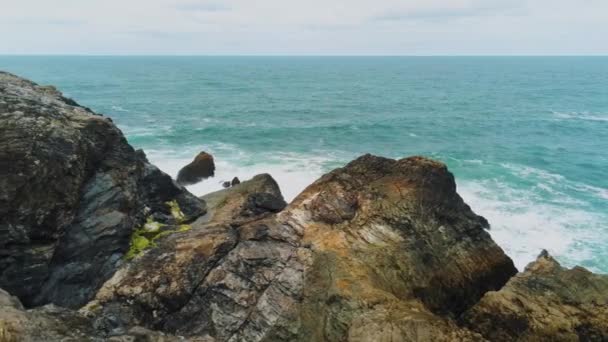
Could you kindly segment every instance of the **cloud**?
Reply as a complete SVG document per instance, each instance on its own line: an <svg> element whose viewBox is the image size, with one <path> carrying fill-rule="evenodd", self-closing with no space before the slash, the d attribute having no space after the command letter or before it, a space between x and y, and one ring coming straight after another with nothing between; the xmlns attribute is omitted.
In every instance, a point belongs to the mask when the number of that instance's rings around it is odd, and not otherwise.
<svg viewBox="0 0 608 342"><path fill-rule="evenodd" d="M0 10L0 53L119 54L141 53L166 54L424 54L608 54L608 44L603 43L608 35L608 0L309 0L305 1L285 0L55 0L0 0L9 3Z"/></svg>
<svg viewBox="0 0 608 342"><path fill-rule="evenodd" d="M390 9L379 15L372 17L370 21L399 21L422 20L447 20L474 17L484 17L500 15L524 15L525 2L517 0L508 1L504 0L500 1L481 1L477 0L460 6L446 6L426 8L412 8L403 10L397 9Z"/></svg>
<svg viewBox="0 0 608 342"><path fill-rule="evenodd" d="M191 2L187 3L180 3L173 6L176 10L191 12L219 12L230 11L232 7L226 6L228 5L222 3L206 2Z"/></svg>

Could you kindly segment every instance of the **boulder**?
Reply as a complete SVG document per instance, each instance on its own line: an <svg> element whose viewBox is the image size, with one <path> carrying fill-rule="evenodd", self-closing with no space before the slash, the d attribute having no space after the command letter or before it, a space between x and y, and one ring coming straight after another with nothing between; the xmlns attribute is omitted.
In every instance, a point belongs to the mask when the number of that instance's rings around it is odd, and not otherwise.
<svg viewBox="0 0 608 342"><path fill-rule="evenodd" d="M273 207L265 213L252 216L242 210L252 203L258 203L256 194L272 194L276 185L267 175L257 176L252 180L204 197L209 206L209 213L192 224L192 229L159 241L158 245L118 271L102 288L87 307L99 326L121 334L131 326L142 326L172 334L194 337L210 337L220 341L371 341L391 338L396 341L437 340L484 340L479 334L456 325L454 318L471 307L488 291L500 289L516 271L511 261L490 238L485 220L473 213L457 194L453 177L442 163L418 157L395 160L366 155L324 176L310 186L286 208L276 214Z"/></svg>
<svg viewBox="0 0 608 342"><path fill-rule="evenodd" d="M65 98L54 88L41 86L8 73L0 72L0 286L19 297L27 307L51 303L71 307L78 307L88 302L98 289L125 260L134 231L153 216L166 223L174 222L170 202L181 208L181 221L192 221L205 212L204 202L192 195L147 161L143 152L134 150L110 119L99 115L71 100Z"/></svg>
<svg viewBox="0 0 608 342"><path fill-rule="evenodd" d="M284 200L278 185L276 181L268 174L261 174L255 176L251 179L235 185L233 187L208 194L201 197L207 204L208 208L208 214L200 218L198 222L219 222L228 223L232 225L238 225L243 221L248 221L269 214L278 212L285 208L287 204Z"/></svg>
<svg viewBox="0 0 608 342"><path fill-rule="evenodd" d="M237 185L241 183L238 177L234 177L231 182L231 186L233 186Z"/></svg>
<svg viewBox="0 0 608 342"><path fill-rule="evenodd" d="M502 290L489 292L463 316L462 321L464 325L478 332L491 341L608 341L608 276L594 274L580 266L569 269L563 267L544 250L536 261L528 265L524 271L511 279Z"/></svg>
<svg viewBox="0 0 608 342"><path fill-rule="evenodd" d="M191 185L200 182L200 181L210 177L213 177L215 172L215 166L213 156L205 152L200 152L191 163L183 167L179 172L177 178L177 182L182 185Z"/></svg>

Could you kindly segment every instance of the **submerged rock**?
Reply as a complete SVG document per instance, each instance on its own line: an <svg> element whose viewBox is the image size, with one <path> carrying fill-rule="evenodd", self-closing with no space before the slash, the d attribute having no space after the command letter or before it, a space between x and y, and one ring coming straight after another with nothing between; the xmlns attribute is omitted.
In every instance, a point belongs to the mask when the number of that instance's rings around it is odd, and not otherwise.
<svg viewBox="0 0 608 342"><path fill-rule="evenodd" d="M200 152L191 163L183 167L179 172L177 178L177 182L182 185L191 185L199 182L204 179L214 176L215 170L215 166L213 156L205 152Z"/></svg>
<svg viewBox="0 0 608 342"><path fill-rule="evenodd" d="M42 87L7 73L0 73L0 286L17 296L28 306L50 303L77 308L91 299L95 292L114 272L122 263L133 233L150 216L172 218L167 202L176 201L183 210L185 221L191 221L205 212L204 203L173 182L170 177L148 163L143 152L134 150L110 119L96 114L64 97L54 88Z"/></svg>
<svg viewBox="0 0 608 342"><path fill-rule="evenodd" d="M462 317L465 325L478 332L491 341L608 341L608 276L594 274L581 267L566 270L544 250L537 260L526 267L525 271L512 278L500 291L488 293Z"/></svg>

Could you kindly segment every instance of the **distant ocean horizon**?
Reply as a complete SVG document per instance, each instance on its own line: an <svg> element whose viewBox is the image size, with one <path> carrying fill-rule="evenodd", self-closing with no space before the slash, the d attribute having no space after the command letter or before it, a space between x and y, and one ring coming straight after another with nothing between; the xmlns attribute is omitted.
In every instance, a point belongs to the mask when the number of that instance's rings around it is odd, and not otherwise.
<svg viewBox="0 0 608 342"><path fill-rule="evenodd" d="M491 235L521 269L545 248L567 266L581 265L597 272L608 273L608 57L543 57L435 56L431 57L367 56L128 56L0 56L0 70L11 72L41 84L51 84L82 105L111 117L135 148L142 148L154 164L173 176L200 151L208 151L216 157L217 176L188 188L198 195L221 189L221 182L237 176L243 181L259 173L269 173L277 180L288 201L324 173L341 166L365 152L393 158L424 155L443 161L455 175L459 193L474 211L491 221Z"/></svg>

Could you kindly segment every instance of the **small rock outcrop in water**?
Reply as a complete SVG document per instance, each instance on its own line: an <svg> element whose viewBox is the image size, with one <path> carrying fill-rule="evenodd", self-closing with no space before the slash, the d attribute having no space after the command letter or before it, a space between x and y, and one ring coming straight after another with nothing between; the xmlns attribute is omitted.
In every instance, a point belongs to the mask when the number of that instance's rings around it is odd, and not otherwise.
<svg viewBox="0 0 608 342"><path fill-rule="evenodd" d="M420 156L396 160L366 155L319 178L287 206L273 177L264 174L197 199L144 159L143 152L134 151L111 121L67 99L51 87L42 87L8 74L0 74L0 285L24 303L0 289L0 342L27 341L417 341L607 341L607 278L579 268L564 269L546 253L517 276L512 262L489 237L487 220L475 214L457 193L454 178L443 164Z"/></svg>
<svg viewBox="0 0 608 342"><path fill-rule="evenodd" d="M241 183L238 177L234 177L231 182L231 186L233 186L237 185Z"/></svg>
<svg viewBox="0 0 608 342"><path fill-rule="evenodd" d="M497 292L489 292L463 316L463 322L473 330L477 331L492 341L608 341L608 276L594 274L583 268L565 269L544 251L536 261L527 266L525 271L512 278L503 289Z"/></svg>
<svg viewBox="0 0 608 342"><path fill-rule="evenodd" d="M87 302L106 279L110 277L123 261L123 255L127 252L133 232L152 216L163 222L171 219L171 210L167 203L173 201L180 207L185 221L192 220L204 213L204 203L173 182L171 178L147 162L143 152L134 150L110 119L95 114L64 97L52 87L43 87L0 71L0 287L19 297L28 306L50 303L71 307L77 307Z"/></svg>
<svg viewBox="0 0 608 342"><path fill-rule="evenodd" d="M182 185L189 185L197 183L204 179L214 176L215 170L215 166L213 156L205 152L200 152L191 163L183 167L179 172L177 178L178 183Z"/></svg>

